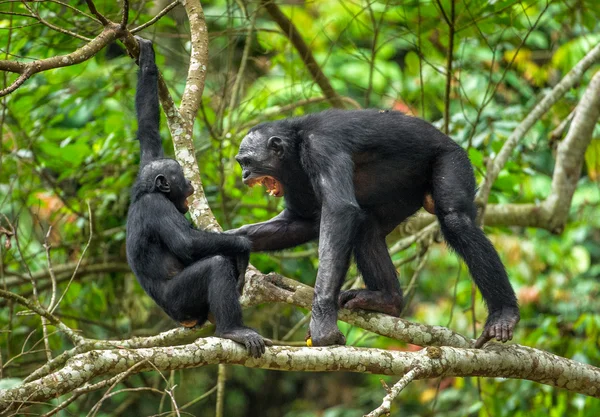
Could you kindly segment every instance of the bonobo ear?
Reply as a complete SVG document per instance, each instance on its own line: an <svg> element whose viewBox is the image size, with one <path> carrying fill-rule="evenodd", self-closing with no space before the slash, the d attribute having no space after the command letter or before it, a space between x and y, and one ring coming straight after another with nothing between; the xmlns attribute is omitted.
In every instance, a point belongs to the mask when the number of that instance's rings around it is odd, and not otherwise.
<svg viewBox="0 0 600 417"><path fill-rule="evenodd" d="M160 191L164 193L168 193L172 190L170 190L170 185L168 181L165 177L164 175L160 174L155 177L154 184L156 188Z"/></svg>
<svg viewBox="0 0 600 417"><path fill-rule="evenodd" d="M281 158L282 157L284 153L283 142L281 138L276 136L275 136L268 138L268 142L267 144L268 148L273 150L277 156Z"/></svg>

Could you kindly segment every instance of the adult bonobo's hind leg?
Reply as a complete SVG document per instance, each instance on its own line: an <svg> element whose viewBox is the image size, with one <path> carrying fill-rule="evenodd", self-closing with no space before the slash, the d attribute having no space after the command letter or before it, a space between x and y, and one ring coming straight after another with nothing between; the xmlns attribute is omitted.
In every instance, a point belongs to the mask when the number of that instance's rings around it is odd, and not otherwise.
<svg viewBox="0 0 600 417"><path fill-rule="evenodd" d="M375 311L398 317L402 311L403 303L402 291L398 281L396 271L388 252L384 232L380 229L376 220L370 216L361 226L356 237L353 249L357 266L368 289L355 289L341 292L339 299L340 308L355 309L361 309Z"/></svg>
<svg viewBox="0 0 600 417"><path fill-rule="evenodd" d="M464 260L487 305L489 313L484 329L475 346L479 347L494 337L499 341L505 342L513 338L513 330L520 318L517 300L503 265L496 251L481 229L475 224L476 210L474 202L475 182L471 165L465 152L461 148L438 157L433 169L433 197L435 204L435 212L440 222L442 231L447 242Z"/></svg>

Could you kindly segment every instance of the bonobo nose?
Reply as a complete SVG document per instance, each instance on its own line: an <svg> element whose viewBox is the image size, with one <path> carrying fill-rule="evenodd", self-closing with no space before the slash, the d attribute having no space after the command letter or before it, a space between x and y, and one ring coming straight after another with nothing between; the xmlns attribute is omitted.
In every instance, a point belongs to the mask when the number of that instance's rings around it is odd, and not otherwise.
<svg viewBox="0 0 600 417"><path fill-rule="evenodd" d="M252 173L248 170L243 170L242 175L243 180L247 179L251 174Z"/></svg>

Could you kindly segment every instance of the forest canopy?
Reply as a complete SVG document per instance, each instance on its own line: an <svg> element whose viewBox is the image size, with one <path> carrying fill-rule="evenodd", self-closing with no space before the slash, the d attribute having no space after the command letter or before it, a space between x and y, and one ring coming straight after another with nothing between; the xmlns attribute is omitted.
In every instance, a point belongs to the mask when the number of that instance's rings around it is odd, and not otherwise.
<svg viewBox="0 0 600 417"><path fill-rule="evenodd" d="M0 415L152 415L329 417L362 415L443 416L600 416L600 188L600 5L596 0L272 1L213 0L151 1L5 1L0 6ZM390 233L386 241L407 301L400 319L376 313L340 311L338 324L347 339L346 347L308 348L305 341L318 262L317 241L279 252L252 254L242 301L245 322L276 343L259 359L250 359L239 345L213 336L214 325L190 331L177 326L142 290L126 261L125 222L139 162L135 105L138 47L134 35L153 41L160 76L161 134L168 155L177 159L196 188L188 217L201 229L226 230L273 218L285 203L243 183L235 154L248 129L259 123L335 108L395 110L429 121L465 149L475 170L480 224L500 254L521 307L521 317L512 342L471 349L487 318L485 306L462 261L445 245L436 218L422 210ZM363 284L355 265L351 265L344 288L360 288Z"/></svg>

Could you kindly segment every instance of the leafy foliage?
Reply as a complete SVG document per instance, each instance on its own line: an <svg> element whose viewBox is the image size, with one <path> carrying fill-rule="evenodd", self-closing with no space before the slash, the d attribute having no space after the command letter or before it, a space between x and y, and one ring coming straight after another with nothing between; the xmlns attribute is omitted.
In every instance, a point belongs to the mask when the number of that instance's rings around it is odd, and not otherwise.
<svg viewBox="0 0 600 417"><path fill-rule="evenodd" d="M87 62L38 74L1 102L0 225L14 224L18 232L10 248L2 246L0 286L31 297L30 271L35 278L39 300L47 306L51 296L46 243L60 294L65 293L57 312L68 325L93 338L119 338L151 334L174 327L141 290L125 264L124 227L129 195L139 161L134 119L135 63L115 45ZM487 163L539 97L547 91L600 40L600 8L596 0L568 1L511 0L455 2L453 52L449 51L451 1L356 2L319 0L280 6L300 32L337 92L363 106L398 109L426 119L443 128L444 107L449 104L449 134L467 149L481 181ZM205 191L215 214L225 229L270 218L282 208L282 202L266 196L261 189L245 189L233 156L247 128L261 121L315 112L329 106L294 47L256 2L247 2L243 11L237 2L215 0L203 2L211 39L207 81L195 137ZM506 265L524 311L515 341L596 365L600 365L600 319L599 312L600 230L598 175L600 168L600 132L597 128L573 202L569 224L560 236L543 230L509 227L487 228ZM377 405L384 394L377 376L336 374L290 374L235 368L230 371L225 415L299 416L353 416ZM460 379L411 383L397 406L398 415L491 416L599 416L599 401L525 381ZM443 243L418 242L393 256L405 289L413 277L407 319L445 326L474 337L474 319L480 327L486 313L465 269ZM494 185L490 203L535 203L548 195L554 162L551 132L570 115L585 90L581 87L570 92L532 129ZM69 53L85 42L14 13L29 13L21 2L0 3L0 43L5 59L26 61ZM23 308L0 299L2 387L17 383L45 361L39 317L22 314ZM177 8L141 34L155 41L159 66L175 98L183 91L189 48L185 15ZM251 262L263 272L276 271L312 285L318 264L315 243L285 252L253 255ZM278 304L247 310L249 323L275 339L282 339L307 312ZM46 20L89 38L102 29L90 17L56 2L35 2L30 6ZM183 405L211 389L216 379L214 368L165 374L169 386L176 385L177 401ZM123 403L128 403L126 415L148 415L166 410L160 397L134 393L112 397L102 408L110 416ZM352 345L409 350L417 348L341 324ZM150 20L165 2L132 2L131 27ZM99 266L69 282L74 265L81 257L92 229L92 238L82 266ZM164 385L163 377L157 373L130 377L129 384ZM196 416L212 415L212 396L186 408ZM98 10L118 21L119 2L95 1ZM50 348L56 353L70 347L66 339L54 335ZM88 410L85 401L75 401L68 409L74 416ZM452 56L451 95L446 99L446 69ZM302 341L306 326L291 333L291 340ZM251 37L247 37L254 13L258 13ZM4 85L16 77L5 73ZM357 277L352 267L348 281ZM88 13L82 4L72 5Z"/></svg>

